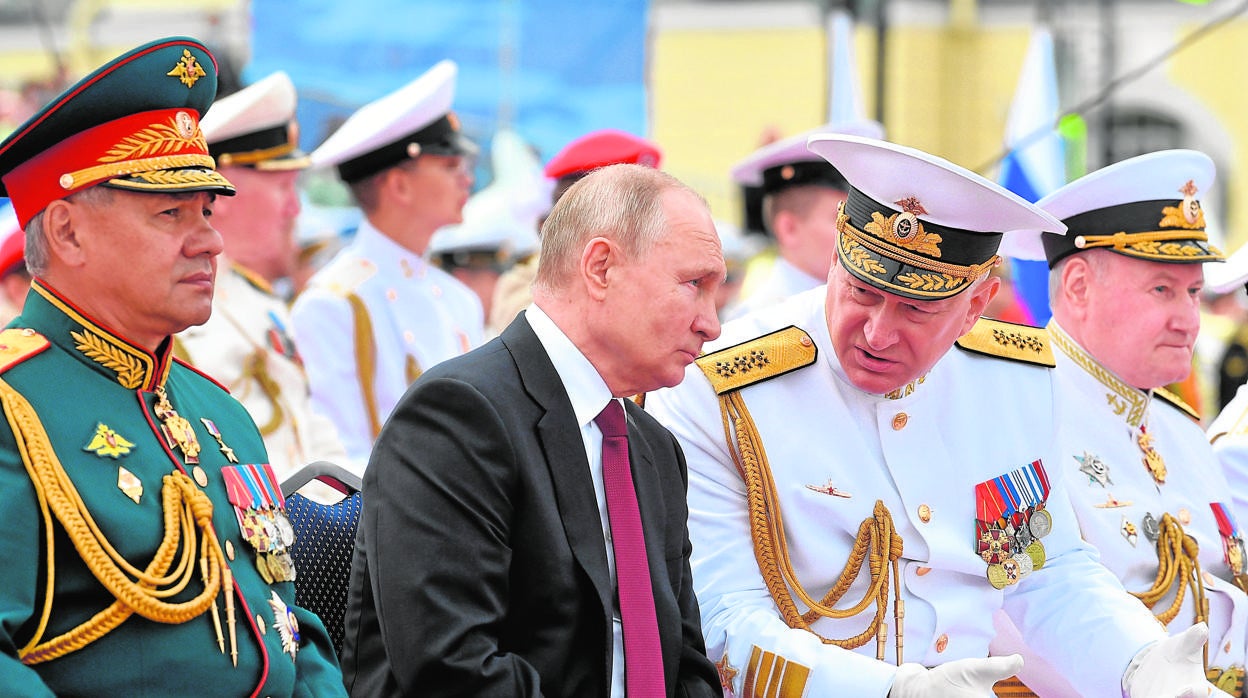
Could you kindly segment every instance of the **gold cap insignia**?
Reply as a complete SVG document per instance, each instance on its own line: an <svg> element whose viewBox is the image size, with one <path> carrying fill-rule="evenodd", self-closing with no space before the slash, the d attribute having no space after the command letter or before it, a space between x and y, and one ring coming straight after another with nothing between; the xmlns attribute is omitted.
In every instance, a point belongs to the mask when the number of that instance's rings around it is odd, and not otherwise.
<svg viewBox="0 0 1248 698"><path fill-rule="evenodd" d="M170 72L166 73L167 76L173 76L178 78L183 84L189 88L193 87L199 78L207 76L207 74L202 67L188 49L184 49L182 56L178 62Z"/></svg>

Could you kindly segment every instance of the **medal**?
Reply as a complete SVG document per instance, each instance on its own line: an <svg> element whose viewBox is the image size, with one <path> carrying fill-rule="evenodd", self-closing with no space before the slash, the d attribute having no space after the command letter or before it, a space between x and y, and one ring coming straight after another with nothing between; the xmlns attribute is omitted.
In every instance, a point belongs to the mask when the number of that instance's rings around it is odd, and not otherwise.
<svg viewBox="0 0 1248 698"><path fill-rule="evenodd" d="M1156 544L1160 534L1159 524L1155 517L1150 512L1146 512L1141 523L1141 528L1147 540Z"/></svg>
<svg viewBox="0 0 1248 698"><path fill-rule="evenodd" d="M1224 558L1233 575L1238 577L1244 573L1246 560L1244 540L1228 508L1222 503L1210 503L1223 545Z"/></svg>
<svg viewBox="0 0 1248 698"><path fill-rule="evenodd" d="M277 510L274 517L278 536L282 548L288 549L294 544L296 537L294 529L289 519L283 510Z"/></svg>
<svg viewBox="0 0 1248 698"><path fill-rule="evenodd" d="M1137 444L1142 452L1144 465L1158 485L1164 484L1167 472L1164 460L1152 445L1153 437L1147 433L1145 426L1141 425L1139 434L1137 438Z"/></svg>
<svg viewBox="0 0 1248 698"><path fill-rule="evenodd" d="M269 570L275 582L288 582L295 581L296 575L296 569L293 560L288 552L281 552L268 554L268 564Z"/></svg>
<svg viewBox="0 0 1248 698"><path fill-rule="evenodd" d="M988 580L993 587L997 589L1002 589L1010 584L1009 578L1004 568L1001 564L990 564L987 569L987 576Z"/></svg>
<svg viewBox="0 0 1248 698"><path fill-rule="evenodd" d="M279 634L282 648L291 657L292 661L296 658L299 646L300 638L298 622L294 614L274 590L270 599L270 605L274 613L274 621L273 626Z"/></svg>
<svg viewBox="0 0 1248 698"><path fill-rule="evenodd" d="M990 565L1000 563L1010 556L1011 542L1009 537L1002 529L989 529L979 536L978 552L981 558Z"/></svg>
<svg viewBox="0 0 1248 698"><path fill-rule="evenodd" d="M1045 550L1043 544L1038 540L1032 542L1024 551L1032 561L1033 569L1039 569L1043 567L1047 559Z"/></svg>
<svg viewBox="0 0 1248 698"><path fill-rule="evenodd" d="M163 385L156 388L155 393L158 399L153 409L155 413L161 420L161 430L170 448L176 448L182 451L184 461L188 464L197 464L200 447L191 423L174 410Z"/></svg>
<svg viewBox="0 0 1248 698"><path fill-rule="evenodd" d="M1043 546L1038 539L1049 534L1052 528L1052 516L1043 508L1050 490L1049 482L1040 460L975 486L977 526L976 553L988 564L987 579L993 587L999 589L1016 583L1036 569L1042 567L1046 560Z"/></svg>
<svg viewBox="0 0 1248 698"><path fill-rule="evenodd" d="M201 421L209 432L219 444L219 449L226 457L229 462L238 464L238 460L233 450L224 441L221 433L213 421L207 418L201 418Z"/></svg>
<svg viewBox="0 0 1248 698"><path fill-rule="evenodd" d="M1029 520L1029 528L1034 538L1042 538L1046 536L1051 532L1052 526L1052 519L1050 514L1044 509L1037 509L1031 513Z"/></svg>
<svg viewBox="0 0 1248 698"><path fill-rule="evenodd" d="M1030 556L1024 552L1019 552L1012 556L1012 559L1016 565L1019 571L1019 580L1034 571L1034 564Z"/></svg>

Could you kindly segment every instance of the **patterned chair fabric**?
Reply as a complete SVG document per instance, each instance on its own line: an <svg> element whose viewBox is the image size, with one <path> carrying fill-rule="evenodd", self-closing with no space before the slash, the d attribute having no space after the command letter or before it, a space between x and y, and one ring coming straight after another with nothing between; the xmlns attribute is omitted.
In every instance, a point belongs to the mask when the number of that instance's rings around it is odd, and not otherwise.
<svg viewBox="0 0 1248 698"><path fill-rule="evenodd" d="M337 652L341 653L344 636L344 622L348 584L356 530L362 507L359 477L332 463L319 461L303 467L282 484L288 516L296 534L296 539L291 551L297 573L295 584L296 604L316 614L322 619ZM316 502L295 491L312 480L321 481L348 495L339 502L329 505Z"/></svg>

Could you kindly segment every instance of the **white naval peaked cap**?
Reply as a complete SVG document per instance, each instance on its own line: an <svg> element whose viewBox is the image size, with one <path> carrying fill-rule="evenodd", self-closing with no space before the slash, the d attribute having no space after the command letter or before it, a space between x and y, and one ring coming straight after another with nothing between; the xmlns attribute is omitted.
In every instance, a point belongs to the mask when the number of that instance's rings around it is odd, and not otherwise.
<svg viewBox="0 0 1248 698"><path fill-rule="evenodd" d="M1065 226L1051 215L1004 188L967 169L933 155L885 141L843 134L821 134L810 137L809 148L840 170L851 187L838 219L837 256L841 265L861 280L891 293L920 300L945 298L958 294L1000 262L996 254L1002 238L1024 231L1065 232Z"/></svg>
<svg viewBox="0 0 1248 698"><path fill-rule="evenodd" d="M1069 229L1065 237L1036 233L1015 237L1002 252L1024 259L1047 259L1050 268L1063 258L1085 249L1103 248L1125 255L1153 261L1176 263L1197 263L1224 260L1222 252L1208 242L1204 214L1197 196L1209 191L1215 177L1215 164L1206 154L1194 150L1176 149L1143 154L1099 169L1063 186L1038 201L1037 205L1063 222Z"/></svg>
<svg viewBox="0 0 1248 698"><path fill-rule="evenodd" d="M201 128L218 166L235 165L253 166L259 169L300 169L310 164L307 156L298 149L298 126L295 117L297 103L296 88L285 71L278 71L238 91L216 100L201 122Z"/></svg>
<svg viewBox="0 0 1248 698"><path fill-rule="evenodd" d="M1248 280L1248 244L1241 246L1227 258L1225 264L1210 265L1205 267L1205 290L1214 294L1224 294L1244 287Z"/></svg>
<svg viewBox="0 0 1248 698"><path fill-rule="evenodd" d="M337 166L340 177L348 183L358 181L422 153L444 155L474 155L478 150L477 146L460 132L459 120L451 110L456 84L457 66L452 60L442 60L423 74L399 89L359 108L311 155L313 166Z"/></svg>
<svg viewBox="0 0 1248 698"><path fill-rule="evenodd" d="M877 139L883 138L884 132L883 126L875 121L863 119L845 122L827 124L761 147L732 167L730 174L734 182L744 186L763 187L766 192L774 192L785 188L807 184L823 184L841 189L845 188L844 178L824 159L808 149L807 144L810 137L817 134L838 133Z"/></svg>
<svg viewBox="0 0 1248 698"><path fill-rule="evenodd" d="M443 266L485 265L499 267L512 258L535 252L538 246L535 218L520 216L504 202L498 201L488 205L475 207L471 210L465 210L464 221L459 224L446 226L438 230L431 239L428 252L431 259Z"/></svg>

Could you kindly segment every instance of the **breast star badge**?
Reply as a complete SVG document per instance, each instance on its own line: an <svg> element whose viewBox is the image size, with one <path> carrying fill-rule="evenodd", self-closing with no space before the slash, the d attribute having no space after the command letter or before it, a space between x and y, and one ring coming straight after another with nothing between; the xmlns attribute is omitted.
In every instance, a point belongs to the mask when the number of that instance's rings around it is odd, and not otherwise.
<svg viewBox="0 0 1248 698"><path fill-rule="evenodd" d="M1082 456L1073 456L1080 464L1079 470L1089 477L1089 484L1094 483L1098 483L1103 487L1113 484L1109 474L1109 468L1100 457L1089 452L1085 451Z"/></svg>

